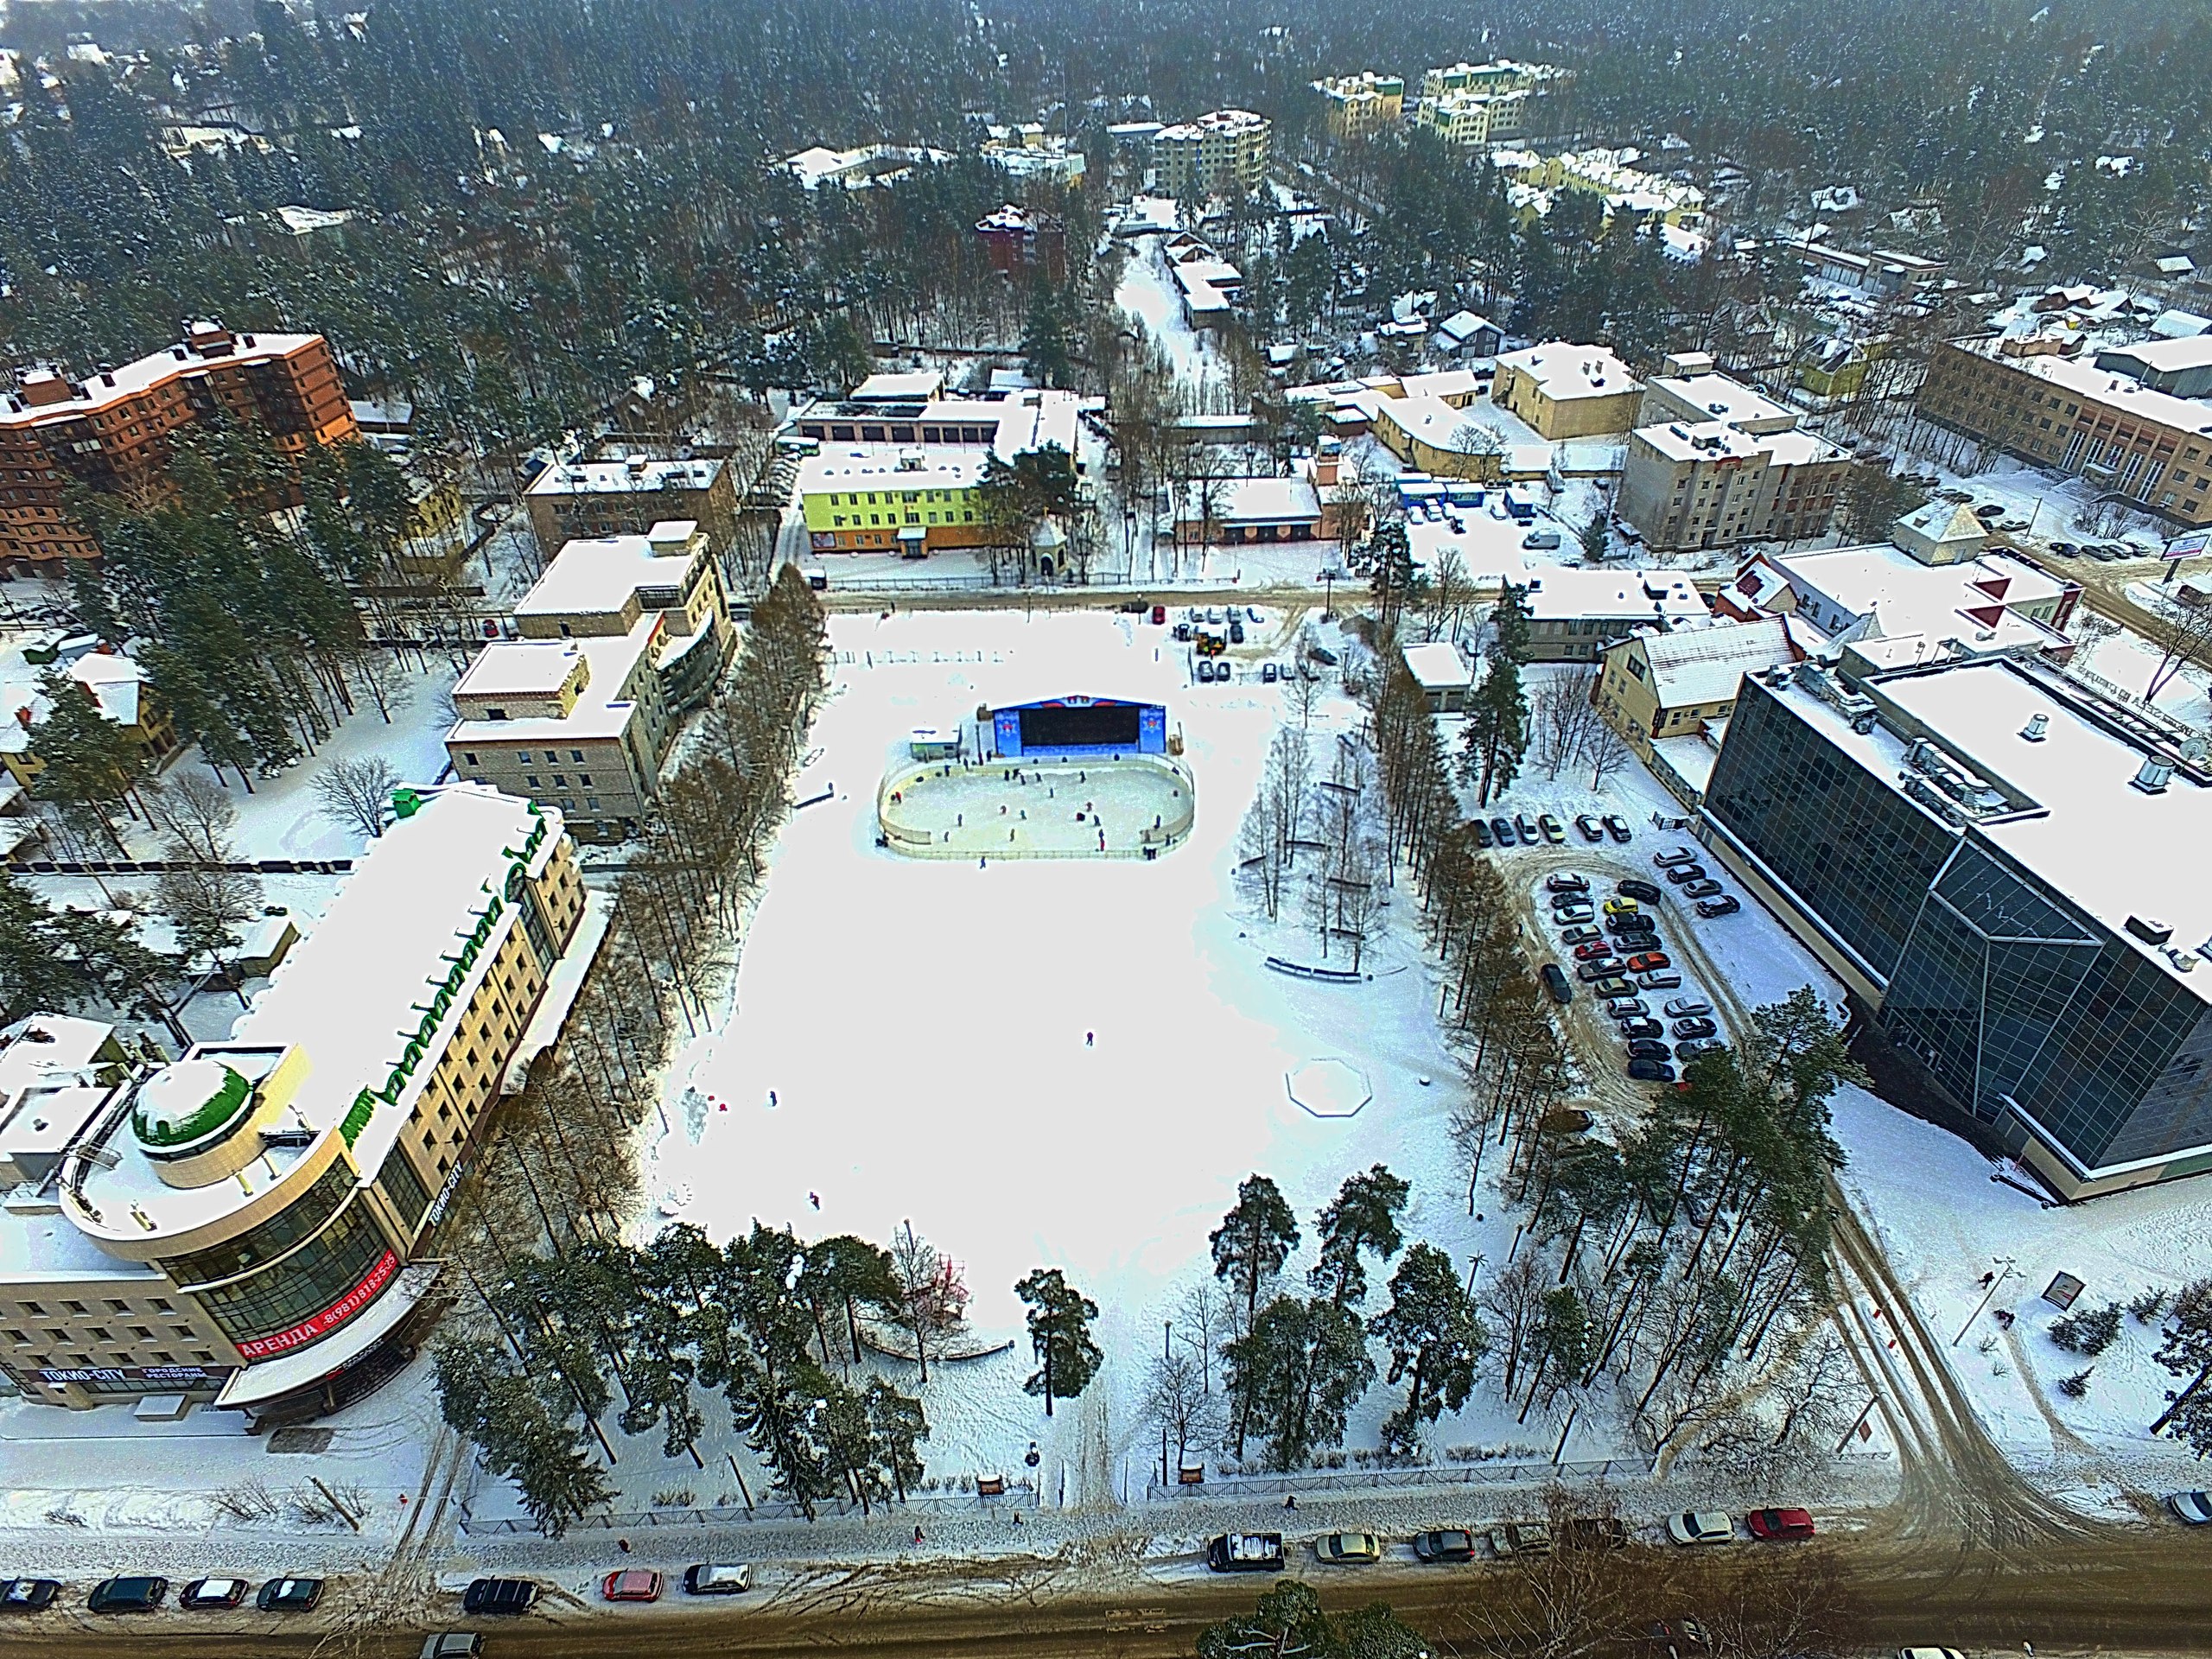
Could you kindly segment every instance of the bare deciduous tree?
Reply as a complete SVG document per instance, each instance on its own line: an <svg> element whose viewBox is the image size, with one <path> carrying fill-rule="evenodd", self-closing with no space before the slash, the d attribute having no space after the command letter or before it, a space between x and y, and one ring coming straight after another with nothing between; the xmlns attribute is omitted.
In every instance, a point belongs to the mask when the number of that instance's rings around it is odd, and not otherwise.
<svg viewBox="0 0 2212 1659"><path fill-rule="evenodd" d="M341 758L327 764L315 779L313 788L322 814L338 824L357 830L371 841L380 835L393 787L399 777L389 762L378 756Z"/></svg>

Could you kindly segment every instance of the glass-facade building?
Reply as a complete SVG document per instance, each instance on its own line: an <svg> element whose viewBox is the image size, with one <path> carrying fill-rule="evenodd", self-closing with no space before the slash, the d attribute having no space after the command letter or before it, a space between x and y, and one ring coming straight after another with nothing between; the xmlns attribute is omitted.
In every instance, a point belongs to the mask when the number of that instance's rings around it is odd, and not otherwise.
<svg viewBox="0 0 2212 1659"><path fill-rule="evenodd" d="M1704 803L1718 840L1747 859L1879 992L1878 1027L1895 1046L1913 1056L1952 1102L1988 1125L2069 1196L2212 1168L2212 1008L2192 984L2011 856L1968 813L1939 814L1905 792L1906 774L1808 691L1746 680ZM2084 859L2113 857L2112 849L2082 847Z"/></svg>

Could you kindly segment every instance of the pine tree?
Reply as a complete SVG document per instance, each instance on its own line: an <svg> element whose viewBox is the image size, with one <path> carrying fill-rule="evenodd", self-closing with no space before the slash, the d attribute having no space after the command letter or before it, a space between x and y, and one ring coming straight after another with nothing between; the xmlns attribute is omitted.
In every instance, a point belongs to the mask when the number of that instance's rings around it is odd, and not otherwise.
<svg viewBox="0 0 2212 1659"><path fill-rule="evenodd" d="M1027 1322L1039 1370L1024 1382L1025 1392L1044 1398L1046 1415L1052 1416L1054 1398L1075 1398L1084 1391L1104 1358L1090 1335L1090 1322L1097 1316L1097 1306L1066 1283L1060 1268L1037 1269L1015 1284L1015 1294L1029 1307Z"/></svg>
<svg viewBox="0 0 2212 1659"><path fill-rule="evenodd" d="M39 799L92 812L119 853L124 849L113 819L144 773L143 757L120 726L105 715L88 689L60 668L48 667L40 677L40 695L49 705L45 719L35 728L29 742L29 759L37 768L30 791Z"/></svg>
<svg viewBox="0 0 2212 1659"><path fill-rule="evenodd" d="M1260 1294L1300 1243L1301 1234L1293 1210L1271 1178L1255 1173L1239 1185L1237 1203L1210 1237L1215 1275L1228 1284L1243 1304L1245 1328L1249 1329L1256 1315Z"/></svg>
<svg viewBox="0 0 2212 1659"><path fill-rule="evenodd" d="M1341 1444L1350 1408L1374 1380L1375 1370L1357 1316L1329 1300L1281 1296L1262 1309L1251 1330L1225 1348L1232 1392L1251 1402L1254 1419L1268 1438L1270 1462L1280 1471L1304 1466L1316 1448Z"/></svg>
<svg viewBox="0 0 2212 1659"><path fill-rule="evenodd" d="M1317 1293L1326 1294L1338 1308L1363 1300L1366 1289L1366 1270L1363 1256L1370 1252L1386 1262L1397 1253L1402 1240L1397 1219L1407 1204L1410 1186L1378 1162L1367 1172L1346 1178L1336 1198L1320 1211L1316 1222L1321 1238L1319 1262L1309 1273L1309 1281Z"/></svg>
<svg viewBox="0 0 2212 1659"><path fill-rule="evenodd" d="M1417 1242L1408 1249L1390 1281L1392 1306L1370 1321L1370 1332L1382 1343L1391 1359L1385 1381L1392 1385L1410 1377L1406 1404L1382 1424L1382 1437L1385 1450L1402 1456L1417 1446L1420 1424L1436 1421L1445 1409L1459 1410L1471 1393L1477 1367L1488 1345L1488 1335L1449 1255L1431 1244Z"/></svg>
<svg viewBox="0 0 2212 1659"><path fill-rule="evenodd" d="M2151 1427L2152 1434L2166 1433L2186 1443L2201 1457L2212 1453L2212 1393L2205 1387L2212 1379L2212 1278L2195 1280L2176 1294L2163 1331L2163 1342L2156 1355L2158 1363L2177 1378L2188 1378L2178 1389L2167 1391L2168 1408Z"/></svg>

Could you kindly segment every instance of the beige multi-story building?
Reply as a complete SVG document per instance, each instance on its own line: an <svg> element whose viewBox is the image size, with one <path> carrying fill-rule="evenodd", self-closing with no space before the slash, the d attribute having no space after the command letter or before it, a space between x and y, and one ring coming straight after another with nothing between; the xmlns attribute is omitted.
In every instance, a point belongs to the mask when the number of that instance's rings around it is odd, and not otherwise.
<svg viewBox="0 0 2212 1659"><path fill-rule="evenodd" d="M1332 137L1340 142L1366 137L1396 126L1403 118L1405 84L1402 77L1378 75L1370 71L1354 76L1326 78L1312 82L1313 90L1323 99L1325 125Z"/></svg>
<svg viewBox="0 0 2212 1659"><path fill-rule="evenodd" d="M1491 397L1549 442L1619 434L1630 430L1642 402L1643 387L1622 361L1606 346L1554 340L1497 357Z"/></svg>
<svg viewBox="0 0 2212 1659"><path fill-rule="evenodd" d="M1547 568L1527 581L1522 601L1529 615L1529 660L1542 662L1593 663L1613 641L1644 626L1663 631L1707 621L1712 613L1700 592L1688 577L1666 571L1566 566Z"/></svg>
<svg viewBox="0 0 2212 1659"><path fill-rule="evenodd" d="M1522 91L1495 92L1457 91L1417 99L1412 124L1452 144L1473 147L1517 137L1526 132L1529 93Z"/></svg>
<svg viewBox="0 0 2212 1659"><path fill-rule="evenodd" d="M1424 74L1420 95L1431 99L1459 93L1486 94L1533 90L1561 75L1556 67L1500 59L1477 65L1464 61L1447 67L1429 68Z"/></svg>
<svg viewBox="0 0 2212 1659"><path fill-rule="evenodd" d="M1212 111L1190 121L1163 128L1152 139L1154 188L1177 197L1245 197L1257 190L1265 180L1272 125L1266 118L1248 111L1230 109Z"/></svg>
<svg viewBox="0 0 2212 1659"><path fill-rule="evenodd" d="M1675 422L1637 428L1630 435L1618 499L1618 513L1656 551L1737 547L1756 542L1790 542L1824 535L1832 524L1839 493L1851 464L1848 454L1813 433L1794 430L1754 435L1745 433L1722 418L1692 423Z"/></svg>
<svg viewBox="0 0 2212 1659"><path fill-rule="evenodd" d="M658 771L682 712L706 697L734 648L736 635L706 537L687 520L658 524L645 535L590 538L569 543L515 611L520 639L494 642L480 652L452 694L460 719L445 744L458 776L557 802L580 838L612 841L637 834L658 791Z"/></svg>
<svg viewBox="0 0 2212 1659"><path fill-rule="evenodd" d="M731 469L722 459L660 459L635 456L626 459L557 462L541 472L524 492L525 505L541 553L550 560L573 539L645 533L657 523L690 519L703 529L718 554L727 551L734 537L738 507Z"/></svg>
<svg viewBox="0 0 2212 1659"><path fill-rule="evenodd" d="M438 1267L429 1240L511 1065L550 1041L566 1005L546 996L564 954L588 951L599 938L558 813L474 785L395 792L394 819L226 1041L196 1044L181 1060L150 1068L131 1061L105 1027L41 1014L0 1033L0 1172L15 1181L0 1218L0 1364L30 1399L77 1408L131 1396L203 1397L264 1421L316 1414L364 1394L401 1366Z"/></svg>
<svg viewBox="0 0 2212 1659"><path fill-rule="evenodd" d="M1732 715L1742 677L1803 659L1783 620L1766 619L1670 631L1637 631L1605 649L1593 701L1599 713L1648 765L1669 739L1703 735Z"/></svg>
<svg viewBox="0 0 2212 1659"><path fill-rule="evenodd" d="M2191 527L2212 523L2212 404L2185 398L2051 348L2050 342L1988 339L1946 341L1934 352L1917 402L1920 413L2036 464L2075 474Z"/></svg>

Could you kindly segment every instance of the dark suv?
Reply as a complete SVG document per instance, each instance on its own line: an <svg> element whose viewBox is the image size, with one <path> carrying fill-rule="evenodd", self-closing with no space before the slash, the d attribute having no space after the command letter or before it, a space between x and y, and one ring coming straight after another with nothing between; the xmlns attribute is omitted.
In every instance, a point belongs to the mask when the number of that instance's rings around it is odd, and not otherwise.
<svg viewBox="0 0 2212 1659"><path fill-rule="evenodd" d="M530 1608L538 1594L538 1586L531 1580L500 1578L482 1578L472 1581L464 1593L463 1610L470 1615L519 1616Z"/></svg>

